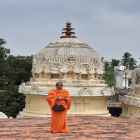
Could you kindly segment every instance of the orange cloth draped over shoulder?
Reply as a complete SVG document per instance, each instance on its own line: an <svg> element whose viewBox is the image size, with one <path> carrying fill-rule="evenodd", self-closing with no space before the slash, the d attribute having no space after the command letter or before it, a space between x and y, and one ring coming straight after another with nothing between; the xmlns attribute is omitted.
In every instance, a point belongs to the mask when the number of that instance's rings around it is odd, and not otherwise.
<svg viewBox="0 0 140 140"><path fill-rule="evenodd" d="M47 99L49 106L50 106L52 115L51 120L51 132L54 133L64 133L69 132L69 130L67 124L67 112L70 108L71 104L71 98L68 91L64 89L59 90L57 89L53 90L48 93ZM60 112L56 112L52 110L52 108L55 104L57 100L58 97L61 97L61 99L59 99L59 103L63 105L65 108L65 110Z"/></svg>

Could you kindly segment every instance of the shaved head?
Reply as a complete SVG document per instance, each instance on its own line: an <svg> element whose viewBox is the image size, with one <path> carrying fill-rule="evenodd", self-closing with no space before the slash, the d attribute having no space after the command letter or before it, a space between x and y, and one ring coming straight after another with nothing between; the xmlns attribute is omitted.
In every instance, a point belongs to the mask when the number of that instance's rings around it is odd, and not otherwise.
<svg viewBox="0 0 140 140"><path fill-rule="evenodd" d="M58 89L62 89L63 85L63 82L59 81L57 82L56 83L56 88Z"/></svg>

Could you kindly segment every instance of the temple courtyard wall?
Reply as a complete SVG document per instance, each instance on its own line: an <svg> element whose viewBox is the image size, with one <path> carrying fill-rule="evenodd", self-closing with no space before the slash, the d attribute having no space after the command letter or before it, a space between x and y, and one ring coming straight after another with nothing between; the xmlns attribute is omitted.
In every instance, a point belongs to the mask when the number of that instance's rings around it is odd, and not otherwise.
<svg viewBox="0 0 140 140"><path fill-rule="evenodd" d="M93 115L106 116L110 116L107 109L107 104L108 98L103 96L96 97L92 96L76 97L77 96L73 97L72 98L72 103L71 108L68 113L70 114L68 115ZM45 116L50 115L50 108L46 100L47 96L41 95L26 95L26 110L24 110L24 117L31 116Z"/></svg>

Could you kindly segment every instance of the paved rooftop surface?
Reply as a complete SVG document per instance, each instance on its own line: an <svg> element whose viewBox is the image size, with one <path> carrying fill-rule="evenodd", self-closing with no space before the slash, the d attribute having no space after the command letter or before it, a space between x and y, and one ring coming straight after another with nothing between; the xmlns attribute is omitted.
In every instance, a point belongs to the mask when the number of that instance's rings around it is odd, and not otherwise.
<svg viewBox="0 0 140 140"><path fill-rule="evenodd" d="M140 140L140 118L123 118L103 117L92 117L86 116L80 117L76 116L76 117L73 116L68 119L71 132L70 132L66 134L51 134L49 131L50 122L50 118L34 118L14 119L0 119L0 140Z"/></svg>

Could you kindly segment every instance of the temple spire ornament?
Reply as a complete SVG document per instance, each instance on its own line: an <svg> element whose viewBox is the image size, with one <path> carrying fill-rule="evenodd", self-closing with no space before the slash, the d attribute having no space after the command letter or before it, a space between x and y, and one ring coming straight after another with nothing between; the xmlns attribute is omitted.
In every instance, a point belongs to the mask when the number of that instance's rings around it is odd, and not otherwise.
<svg viewBox="0 0 140 140"><path fill-rule="evenodd" d="M71 23L69 22L68 21L63 29L62 36L59 37L62 38L76 38L75 34L76 33L72 31L75 29L71 27Z"/></svg>

